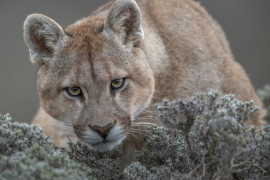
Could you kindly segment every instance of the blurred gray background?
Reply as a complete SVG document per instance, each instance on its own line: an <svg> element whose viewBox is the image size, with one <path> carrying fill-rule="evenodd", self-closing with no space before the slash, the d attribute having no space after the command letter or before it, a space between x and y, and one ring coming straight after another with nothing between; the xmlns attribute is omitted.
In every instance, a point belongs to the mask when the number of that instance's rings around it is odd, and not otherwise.
<svg viewBox="0 0 270 180"><path fill-rule="evenodd" d="M39 106L36 85L36 73L32 65L29 60L28 50L23 41L23 23L27 15L34 13L41 13L50 17L64 27L83 17L87 17L91 12L104 3L108 2L108 0L76 0L59 0L55 1L51 0L44 1L38 0L23 0L25 1L15 0L11 1L7 0L1 0L0 3L0 113L3 114L10 112L14 120L18 121L31 122ZM230 43L235 59L244 67L256 89L261 87L270 82L270 0L198 0L219 23L220 23L224 30Z"/></svg>

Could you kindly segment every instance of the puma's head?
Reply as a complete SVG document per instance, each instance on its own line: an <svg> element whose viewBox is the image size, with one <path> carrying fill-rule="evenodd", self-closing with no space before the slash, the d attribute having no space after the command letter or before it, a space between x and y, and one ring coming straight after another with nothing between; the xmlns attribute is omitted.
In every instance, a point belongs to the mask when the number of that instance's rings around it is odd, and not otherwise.
<svg viewBox="0 0 270 180"><path fill-rule="evenodd" d="M109 11L83 19L68 27L64 30L55 21L41 14L33 14L27 17L24 26L24 36L25 42L29 48L31 61L38 71L38 88L41 106L47 113L57 120L71 124L78 138L83 142L91 147L102 150L111 149L122 142L122 140L129 134L133 119L150 104L154 89L154 81L153 74L146 60L142 47L144 35L141 24L141 13L135 1L131 0L117 0L111 6Z"/></svg>

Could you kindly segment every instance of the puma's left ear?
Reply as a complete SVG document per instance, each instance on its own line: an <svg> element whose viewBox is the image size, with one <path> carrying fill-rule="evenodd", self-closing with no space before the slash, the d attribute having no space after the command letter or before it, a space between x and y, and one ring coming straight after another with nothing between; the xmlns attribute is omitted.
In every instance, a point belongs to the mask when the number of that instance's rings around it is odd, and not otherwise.
<svg viewBox="0 0 270 180"><path fill-rule="evenodd" d="M116 0L112 5L108 13L104 23L104 29L107 33L111 34L112 33L116 35L123 44L135 46L140 46L141 43L143 39L144 35L141 24L142 19L141 17L141 13L139 9L139 8L134 0Z"/></svg>

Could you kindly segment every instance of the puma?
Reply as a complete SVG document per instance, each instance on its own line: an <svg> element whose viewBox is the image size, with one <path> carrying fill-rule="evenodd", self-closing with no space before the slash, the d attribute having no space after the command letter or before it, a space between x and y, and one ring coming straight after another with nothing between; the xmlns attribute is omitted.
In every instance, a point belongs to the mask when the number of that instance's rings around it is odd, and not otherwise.
<svg viewBox="0 0 270 180"><path fill-rule="evenodd" d="M242 100L254 100L256 104L262 107L262 103L256 94L244 70L234 59L225 36L221 28L199 4L190 0L117 0L106 4L86 18L80 20L69 26L65 30L53 20L41 14L33 14L28 16L24 24L24 40L30 51L30 58L37 71L38 81L38 91L40 99L40 108L32 124L38 124L43 128L45 133L52 136L56 146L66 146L68 141L74 141L78 139L91 148L102 150L109 150L124 142L131 146L133 142L132 135L152 122L150 117L153 105L165 98L173 99L180 98L186 98L199 91L204 92L210 89L216 89L225 94L232 93ZM263 112L259 111L250 117L246 125L261 125L265 123L261 118ZM129 137L129 141L123 141Z"/></svg>

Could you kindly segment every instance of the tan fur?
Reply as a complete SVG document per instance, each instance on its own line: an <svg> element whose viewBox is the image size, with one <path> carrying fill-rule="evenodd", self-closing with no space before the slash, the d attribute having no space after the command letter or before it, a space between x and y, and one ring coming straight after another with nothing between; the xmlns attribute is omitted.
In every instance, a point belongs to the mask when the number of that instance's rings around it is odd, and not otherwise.
<svg viewBox="0 0 270 180"><path fill-rule="evenodd" d="M123 133L127 135L131 133L130 128L138 121L145 121L144 117L150 115L142 112L143 110L152 111L152 105L160 101L164 98L174 99L179 98L186 98L199 91L206 91L210 89L216 89L224 93L234 93L241 100L254 100L256 104L262 107L261 101L257 96L249 80L242 67L234 60L226 38L220 27L199 4L190 0L137 0L135 4L134 0L119 0L106 4L91 15L67 27L65 31L52 20L42 15L35 14L28 17L25 23L25 40L30 50L31 58L38 71L38 88L41 105L41 109L38 113L33 123L41 126L47 134L52 135L56 145L65 146L68 140L75 141L77 137L84 142L86 132L90 132L93 126L104 127L111 122L122 128ZM81 87L84 95L84 101L68 97L63 88L74 85ZM123 90L112 95L110 91L110 82L120 77L127 77L127 85ZM261 112L257 112L246 125L262 125ZM133 141L125 141L124 148L129 149L137 144ZM47 26L41 27L42 22ZM40 34L35 33L37 29Z"/></svg>

